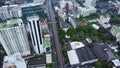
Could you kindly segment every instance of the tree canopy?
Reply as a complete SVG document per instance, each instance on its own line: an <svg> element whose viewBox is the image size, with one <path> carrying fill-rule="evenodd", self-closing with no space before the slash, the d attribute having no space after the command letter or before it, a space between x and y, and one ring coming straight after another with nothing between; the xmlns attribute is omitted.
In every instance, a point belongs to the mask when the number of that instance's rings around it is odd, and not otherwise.
<svg viewBox="0 0 120 68"><path fill-rule="evenodd" d="M96 67L94 68L112 68L113 67L113 63L112 62L108 62L105 60L101 61L96 62L94 66Z"/></svg>
<svg viewBox="0 0 120 68"><path fill-rule="evenodd" d="M63 44L67 41L65 37L66 33L65 31L60 28L59 27L58 31L60 38L61 43Z"/></svg>
<svg viewBox="0 0 120 68"><path fill-rule="evenodd" d="M120 17L116 16L113 16L115 17L112 17L110 22L113 23L120 23Z"/></svg>

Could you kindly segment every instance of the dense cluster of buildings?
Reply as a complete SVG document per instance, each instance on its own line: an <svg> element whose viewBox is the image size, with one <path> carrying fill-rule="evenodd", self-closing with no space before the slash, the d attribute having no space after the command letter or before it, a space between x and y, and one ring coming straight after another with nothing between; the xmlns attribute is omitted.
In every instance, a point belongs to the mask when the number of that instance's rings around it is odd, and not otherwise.
<svg viewBox="0 0 120 68"><path fill-rule="evenodd" d="M3 66L3 68L46 68L47 64L52 64L53 59L51 49L51 36L48 26L48 22L46 19L45 15L47 12L45 4L45 0L29 0L33 3L28 3L28 1L22 1L24 0L19 1L15 0L8 1L6 0L5 5L0 7L0 42L7 56L4 57ZM106 60L108 62L112 62L114 65L114 67L120 67L120 65L119 56L114 52L118 52L118 44L120 41L120 26L118 25L114 25L110 24L111 16L106 14L107 15L100 15L100 17L94 20L88 20L87 16L88 17L92 14L97 13L96 2L98 0L80 0L81 4L80 4L74 0L61 0L56 3L52 3L55 5L53 7L56 14L60 17L59 22L60 26L66 33L69 28L75 28L79 25L84 26L90 26L97 30L101 29L101 27L110 33L106 33L106 35L114 36L116 40L116 42L105 42L104 40L98 39L97 33L96 31L96 35L92 38L88 38L77 41L73 41L71 40L71 36L67 35L65 35L65 39L66 38L68 42L64 44L68 48L65 50L67 50L66 54L68 59L68 64L64 65L67 66L69 65L72 68L87 68L83 66L89 66L89 65L94 63L100 61ZM120 2L116 2L117 3L113 3L119 10L118 11L118 15L120 12ZM77 33L82 35L82 32ZM87 67L89 68L93 68L93 66L91 65L92 67ZM16 2L18 4L13 4ZM112 3L110 0L109 3ZM79 20L81 21L77 21L77 19ZM49 16L49 11L48 14ZM89 45L91 44L92 46Z"/></svg>
<svg viewBox="0 0 120 68"><path fill-rule="evenodd" d="M52 62L51 49L50 40L50 35L48 27L47 22L45 19L44 15L46 10L45 9L45 0L34 0L34 2L30 3L21 4L5 5L0 7L0 20L1 18L0 27L0 41L7 55L7 56L4 57L3 68L35 68L39 67L46 68L46 64L51 64ZM34 55L40 55L42 54L46 55L42 58L35 58ZM34 63L35 62L37 63Z"/></svg>
<svg viewBox="0 0 120 68"><path fill-rule="evenodd" d="M120 62L118 58L120 57L116 56L115 52L118 52L118 44L113 44L120 41L120 30L119 25L117 26L114 25L114 26L110 23L111 19L111 15L107 14L99 14L99 10L96 7L96 1L98 0L76 0L78 1L74 0L62 0L57 2L59 4L55 4L54 8L56 13L60 16L60 21L59 19L60 26L66 33L69 28L76 28L78 25L85 26L89 23L90 25L88 26L92 26L95 30L99 30L99 29L103 28L107 31L109 32L110 36L114 37L116 38L116 42L109 42L112 44L109 44L103 41L105 43L99 43L102 41L100 40L99 39L97 43L92 42L95 41L92 38L86 38L86 40L73 41L69 39L73 38L68 35L65 35L66 39L69 41L64 44L67 46L67 56L69 61L67 62L70 64L71 68L77 67L80 68L86 68L83 66L88 66L93 63L100 61L105 60L108 62L112 62L114 65L114 67L118 67L120 66L119 64ZM92 14L94 14L94 13L99 15L99 17L94 18L96 19L90 19L90 20L86 17L88 17ZM89 47L88 44L90 44L92 43L93 47ZM99 37L94 37L94 39L97 41L97 38ZM120 5L116 5L117 8ZM78 18L81 21L77 21ZM81 32L77 34L77 35L82 33ZM110 0L109 3L112 3ZM91 68L93 67L89 67L87 68Z"/></svg>

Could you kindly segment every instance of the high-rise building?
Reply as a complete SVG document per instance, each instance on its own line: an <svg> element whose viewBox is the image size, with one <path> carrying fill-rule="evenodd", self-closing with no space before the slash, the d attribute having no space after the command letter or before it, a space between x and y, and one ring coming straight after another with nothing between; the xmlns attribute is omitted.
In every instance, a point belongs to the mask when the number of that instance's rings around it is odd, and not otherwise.
<svg viewBox="0 0 120 68"><path fill-rule="evenodd" d="M22 9L22 15L25 16L30 16L37 15L44 16L45 8L44 3L40 2L41 3L31 3L23 4L21 5Z"/></svg>
<svg viewBox="0 0 120 68"><path fill-rule="evenodd" d="M22 14L21 7L17 5L10 5L9 7L10 9L9 10L11 17L15 17L18 18L22 16Z"/></svg>
<svg viewBox="0 0 120 68"><path fill-rule="evenodd" d="M2 20L6 20L12 17L18 18L22 16L22 14L21 7L18 5L6 5L1 7L0 8L0 17Z"/></svg>
<svg viewBox="0 0 120 68"><path fill-rule="evenodd" d="M85 5L87 7L95 7L96 5L96 0L85 0L84 6Z"/></svg>
<svg viewBox="0 0 120 68"><path fill-rule="evenodd" d="M91 6L95 7L96 5L96 0L92 0L91 2Z"/></svg>
<svg viewBox="0 0 120 68"><path fill-rule="evenodd" d="M43 53L44 51L43 44L43 40L41 28L39 18L39 16L29 16L31 17L27 17L28 22L29 20L28 25L30 29L30 33L32 41L32 44L36 53L39 54Z"/></svg>
<svg viewBox="0 0 120 68"><path fill-rule="evenodd" d="M30 51L27 35L26 30L24 24L23 24L21 19L13 19L15 20L10 20L9 19L8 24L1 24L0 27L0 41L3 47L7 54L7 55L11 55L17 52L20 52L22 56L25 56L30 55Z"/></svg>
<svg viewBox="0 0 120 68"><path fill-rule="evenodd" d="M97 9L93 7L85 8L87 7L78 7L78 9L77 9L81 16L85 17L88 16L93 13L96 13Z"/></svg>
<svg viewBox="0 0 120 68"><path fill-rule="evenodd" d="M10 15L7 8L5 7L0 7L0 17L2 20L6 20L6 19L10 18Z"/></svg>

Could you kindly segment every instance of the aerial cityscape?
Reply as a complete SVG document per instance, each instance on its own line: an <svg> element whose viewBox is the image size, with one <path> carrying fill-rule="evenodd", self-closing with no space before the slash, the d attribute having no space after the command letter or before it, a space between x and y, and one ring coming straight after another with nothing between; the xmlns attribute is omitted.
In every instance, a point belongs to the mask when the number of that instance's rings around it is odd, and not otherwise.
<svg viewBox="0 0 120 68"><path fill-rule="evenodd" d="M0 68L120 68L120 0L0 0Z"/></svg>

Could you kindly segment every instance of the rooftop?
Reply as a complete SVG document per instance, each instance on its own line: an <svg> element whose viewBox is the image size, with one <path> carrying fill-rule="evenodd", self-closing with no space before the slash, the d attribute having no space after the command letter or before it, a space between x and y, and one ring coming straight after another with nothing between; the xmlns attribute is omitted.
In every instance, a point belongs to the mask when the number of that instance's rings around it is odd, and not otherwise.
<svg viewBox="0 0 120 68"><path fill-rule="evenodd" d="M97 30L101 27L95 24L93 24L92 27Z"/></svg>
<svg viewBox="0 0 120 68"><path fill-rule="evenodd" d="M113 62L115 66L120 66L120 62L119 59L116 59L111 61Z"/></svg>
<svg viewBox="0 0 120 68"><path fill-rule="evenodd" d="M39 16L35 15L36 16L31 16L27 17L27 19L28 21L39 20Z"/></svg>
<svg viewBox="0 0 120 68"><path fill-rule="evenodd" d="M81 48L85 46L82 42L74 41L76 42L71 42L70 44L72 49L76 49Z"/></svg>
<svg viewBox="0 0 120 68"><path fill-rule="evenodd" d="M46 54L46 62L47 64L52 63L52 55L50 54Z"/></svg>
<svg viewBox="0 0 120 68"><path fill-rule="evenodd" d="M7 20L7 24L17 24L15 23L21 24L23 22L21 18L17 18L19 19L15 19Z"/></svg>
<svg viewBox="0 0 120 68"><path fill-rule="evenodd" d="M13 8L12 6L10 10L13 11L20 11L21 10L21 6L13 6Z"/></svg>
<svg viewBox="0 0 120 68"><path fill-rule="evenodd" d="M22 8L25 7L35 6L45 4L41 2L39 3L32 3L22 4L21 6Z"/></svg>
<svg viewBox="0 0 120 68"><path fill-rule="evenodd" d="M5 7L0 7L0 13L8 12L7 8Z"/></svg>
<svg viewBox="0 0 120 68"><path fill-rule="evenodd" d="M0 30L5 29L17 27L19 26L20 27L18 24L0 24Z"/></svg>
<svg viewBox="0 0 120 68"><path fill-rule="evenodd" d="M63 28L68 28L72 27L71 23L69 23L65 22L61 17L60 20L60 27Z"/></svg>
<svg viewBox="0 0 120 68"><path fill-rule="evenodd" d="M101 24L108 23L110 21L110 17L106 15L106 16L101 15L99 20L97 21Z"/></svg>
<svg viewBox="0 0 120 68"><path fill-rule="evenodd" d="M76 52L79 58L79 61L82 62L90 61L96 59L97 59L97 58L90 48L86 46L81 48L76 49Z"/></svg>
<svg viewBox="0 0 120 68"><path fill-rule="evenodd" d="M73 17L71 17L76 24L79 25L79 21L78 23L77 20Z"/></svg>
<svg viewBox="0 0 120 68"><path fill-rule="evenodd" d="M0 24L0 29L6 29L16 27L22 26L22 20L20 19L10 19L12 20L8 20L7 23L8 24Z"/></svg>
<svg viewBox="0 0 120 68"><path fill-rule="evenodd" d="M39 65L37 66L44 64L42 65L46 64L46 62L45 58L37 58L33 57L28 59L27 58L28 66L32 66L37 65L35 66Z"/></svg>
<svg viewBox="0 0 120 68"><path fill-rule="evenodd" d="M113 25L113 30L114 28L116 32L120 32L120 27L114 26Z"/></svg>
<svg viewBox="0 0 120 68"><path fill-rule="evenodd" d="M20 53L15 53L15 54L8 56L6 56L4 57L3 68L12 67L10 66L15 66L17 68L27 68L24 58L23 60L22 57Z"/></svg>
<svg viewBox="0 0 120 68"><path fill-rule="evenodd" d="M116 57L112 52L112 51L108 45L104 44L99 44L98 43L94 44L94 46L92 48L92 49L98 58L102 60L109 60L117 58Z"/></svg>
<svg viewBox="0 0 120 68"><path fill-rule="evenodd" d="M67 51L68 57L70 64L71 65L75 65L80 63L79 60L78 56L77 55L75 50L69 50L71 51Z"/></svg>
<svg viewBox="0 0 120 68"><path fill-rule="evenodd" d="M79 7L77 8L83 11L83 12L87 11L96 10L96 8L92 7L87 8L85 7Z"/></svg>
<svg viewBox="0 0 120 68"><path fill-rule="evenodd" d="M49 47L50 45L50 37L45 37L44 41L45 40L44 44L45 42L45 47Z"/></svg>

